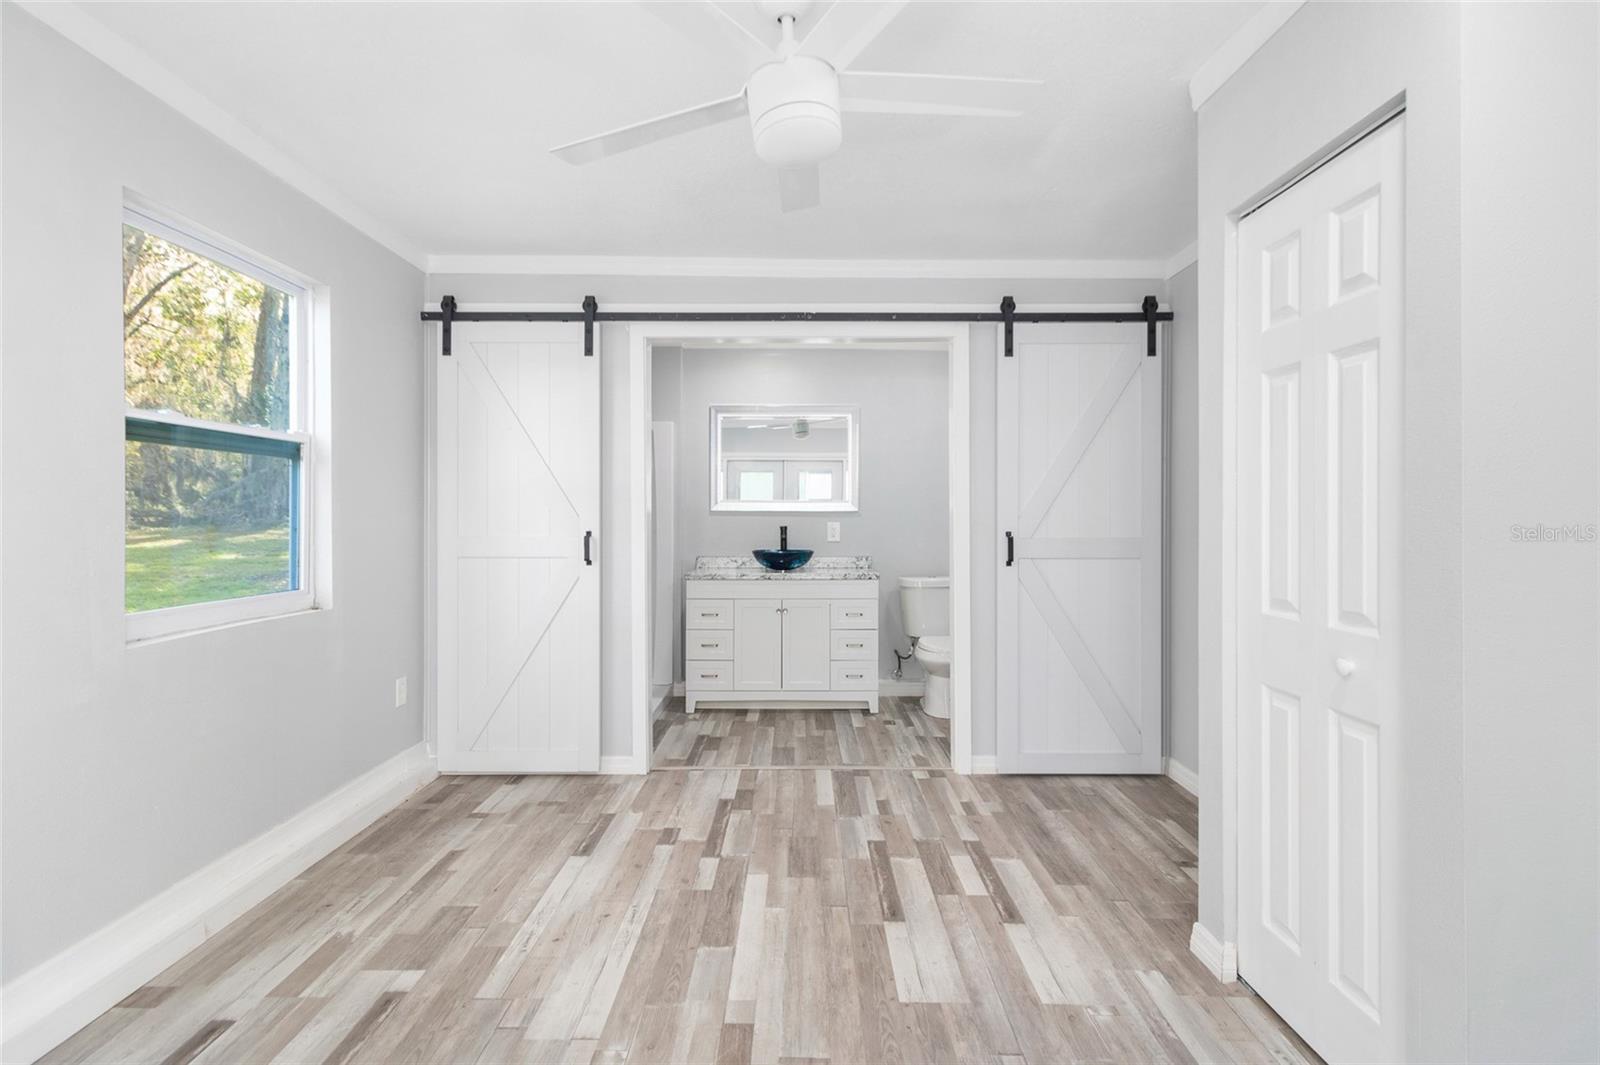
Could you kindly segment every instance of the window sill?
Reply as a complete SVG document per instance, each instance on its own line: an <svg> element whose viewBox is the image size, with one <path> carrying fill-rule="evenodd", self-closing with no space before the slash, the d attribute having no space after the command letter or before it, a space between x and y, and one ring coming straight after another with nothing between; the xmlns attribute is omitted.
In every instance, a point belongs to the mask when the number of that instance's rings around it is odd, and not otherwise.
<svg viewBox="0 0 1600 1065"><path fill-rule="evenodd" d="M177 607L125 615L127 646L132 647L149 645L241 626L322 613L322 609L309 594L289 593L278 595Z"/></svg>

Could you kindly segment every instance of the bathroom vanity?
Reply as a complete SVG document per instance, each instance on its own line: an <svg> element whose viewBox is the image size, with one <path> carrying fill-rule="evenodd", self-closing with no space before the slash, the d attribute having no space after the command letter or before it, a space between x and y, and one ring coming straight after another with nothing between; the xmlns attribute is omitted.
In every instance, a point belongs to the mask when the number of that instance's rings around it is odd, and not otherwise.
<svg viewBox="0 0 1600 1065"><path fill-rule="evenodd" d="M874 713L878 710L878 636L879 580L868 557L816 558L799 570L782 572L765 569L751 557L701 557L685 579L685 689L687 713L694 713L698 704L728 703L743 706L819 705L862 706Z"/></svg>

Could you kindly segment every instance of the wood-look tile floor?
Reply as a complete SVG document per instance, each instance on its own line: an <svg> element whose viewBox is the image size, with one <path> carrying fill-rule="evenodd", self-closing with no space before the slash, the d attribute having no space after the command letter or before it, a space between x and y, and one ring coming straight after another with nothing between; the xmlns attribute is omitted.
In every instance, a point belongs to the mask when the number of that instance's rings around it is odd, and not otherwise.
<svg viewBox="0 0 1600 1065"><path fill-rule="evenodd" d="M692 715L684 713L682 697L672 699L654 723L655 767L859 767L948 770L950 766L948 722L923 715L918 698L883 697L878 715L836 710L752 710L703 708Z"/></svg>
<svg viewBox="0 0 1600 1065"><path fill-rule="evenodd" d="M948 771L943 728L903 701L879 714L710 711L664 716L658 731L665 770L642 777L442 777L47 1055L50 1062L975 1062L1314 1061L1311 1052L1244 986L1217 984L1186 950L1195 908L1195 803L1165 778L960 777Z"/></svg>

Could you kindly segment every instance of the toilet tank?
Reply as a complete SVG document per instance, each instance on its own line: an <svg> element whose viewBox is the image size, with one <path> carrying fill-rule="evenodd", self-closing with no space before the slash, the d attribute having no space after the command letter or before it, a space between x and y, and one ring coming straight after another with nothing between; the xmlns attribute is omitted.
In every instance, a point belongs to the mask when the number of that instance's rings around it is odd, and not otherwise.
<svg viewBox="0 0 1600 1065"><path fill-rule="evenodd" d="M900 605L905 632L910 637L919 637L950 634L950 590L948 577L912 577L899 578Z"/></svg>

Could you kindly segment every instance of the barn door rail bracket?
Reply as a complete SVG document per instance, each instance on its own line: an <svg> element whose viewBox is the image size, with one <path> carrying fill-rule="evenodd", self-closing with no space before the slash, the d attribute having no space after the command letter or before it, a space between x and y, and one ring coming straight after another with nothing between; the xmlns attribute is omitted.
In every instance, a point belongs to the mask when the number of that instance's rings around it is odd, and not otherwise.
<svg viewBox="0 0 1600 1065"><path fill-rule="evenodd" d="M981 312L895 311L841 312L797 311L600 311L595 296L585 296L580 308L568 311L461 311L454 296L442 296L439 311L421 311L421 321L441 323L442 355L452 354L452 325L457 322L581 322L584 327L584 355L593 357L596 324L607 322L684 322L997 323L1004 326L1003 357L1013 357L1013 326L1019 321L1030 323L1061 323L1084 322L1145 324L1147 330L1147 356L1157 356L1157 323L1173 321L1173 312L1159 310L1159 301L1155 295L1147 295L1138 309L1018 313L1013 297L1004 296L998 311Z"/></svg>

